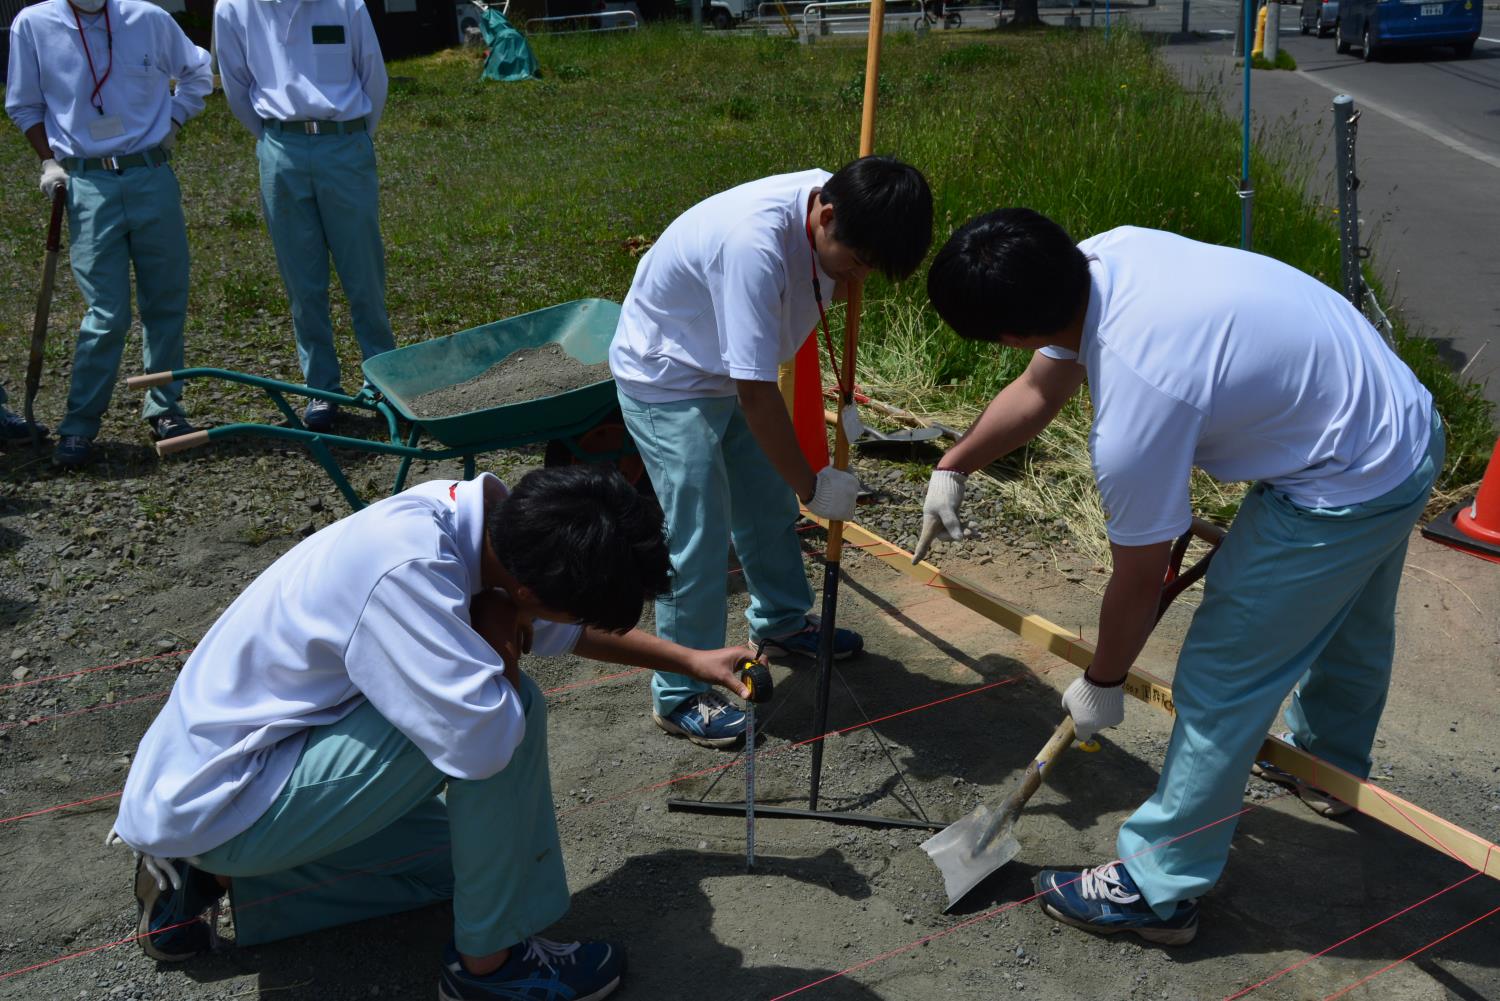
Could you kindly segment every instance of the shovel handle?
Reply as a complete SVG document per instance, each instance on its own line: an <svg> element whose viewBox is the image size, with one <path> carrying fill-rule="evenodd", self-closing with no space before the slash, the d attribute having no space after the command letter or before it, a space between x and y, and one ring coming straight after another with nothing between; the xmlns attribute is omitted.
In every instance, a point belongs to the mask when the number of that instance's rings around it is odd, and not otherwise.
<svg viewBox="0 0 1500 1001"><path fill-rule="evenodd" d="M1045 774L1060 755L1071 743L1075 736L1075 726L1071 715L1064 718L1037 756L1029 765L1020 782L1000 806L988 828L983 832L972 850L974 855L982 851L995 839L999 832L1014 823L1021 810L1040 786Z"/></svg>
<svg viewBox="0 0 1500 1001"><path fill-rule="evenodd" d="M173 371L160 372L149 373L128 377L126 381L127 388L134 389L142 389L168 385L175 381Z"/></svg>
<svg viewBox="0 0 1500 1001"><path fill-rule="evenodd" d="M155 446L158 455L164 457L172 454L201 446L208 443L211 437L208 430L199 430L190 433L158 441Z"/></svg>

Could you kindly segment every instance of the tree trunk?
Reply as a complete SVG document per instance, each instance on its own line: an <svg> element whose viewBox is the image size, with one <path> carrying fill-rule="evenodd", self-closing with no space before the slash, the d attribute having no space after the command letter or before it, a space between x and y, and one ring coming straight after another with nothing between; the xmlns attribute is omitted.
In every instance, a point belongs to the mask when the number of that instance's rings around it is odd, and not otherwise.
<svg viewBox="0 0 1500 1001"><path fill-rule="evenodd" d="M1009 23L1011 27L1033 26L1042 24L1038 9L1038 0L1015 0L1014 15Z"/></svg>

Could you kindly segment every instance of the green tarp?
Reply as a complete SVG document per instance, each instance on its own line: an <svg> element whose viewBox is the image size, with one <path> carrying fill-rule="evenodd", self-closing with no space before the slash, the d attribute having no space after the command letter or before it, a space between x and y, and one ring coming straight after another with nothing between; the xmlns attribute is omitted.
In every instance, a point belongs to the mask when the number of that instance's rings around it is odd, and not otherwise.
<svg viewBox="0 0 1500 1001"><path fill-rule="evenodd" d="M525 38L510 25L497 8L489 7L483 10L481 28L489 52L481 75L482 79L501 81L515 81L541 77L538 63Z"/></svg>

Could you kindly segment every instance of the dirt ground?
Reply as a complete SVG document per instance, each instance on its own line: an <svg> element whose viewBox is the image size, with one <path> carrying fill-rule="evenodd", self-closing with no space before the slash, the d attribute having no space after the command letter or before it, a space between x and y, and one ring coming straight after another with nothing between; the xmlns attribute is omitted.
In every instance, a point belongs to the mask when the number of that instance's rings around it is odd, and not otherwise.
<svg viewBox="0 0 1500 1001"><path fill-rule="evenodd" d="M947 916L941 877L919 846L927 833L761 818L756 872L745 873L743 819L669 811L668 797L741 798L744 774L731 757L664 736L649 721L646 678L567 658L525 664L549 694L553 785L575 902L557 937L614 936L630 950L624 998L812 999L1226 998L1269 978L1255 998L1500 998L1495 914L1500 885L1371 821L1331 822L1253 782L1225 878L1206 900L1195 943L1169 950L1062 929L1025 900L1038 867L1090 865L1113 857L1115 828L1152 789L1170 725L1159 711L1134 703L1098 753L1066 756L1027 810L1020 857ZM226 447L158 466L133 445L119 445L87 476L56 476L23 456L5 455L0 517L6 639L0 651L0 999L341 999L430 997L451 916L443 906L166 968L145 959L134 945L98 949L133 933L129 852L102 845L115 810L112 798L16 820L36 810L114 793L186 650L245 582L303 535L342 514L337 495L303 455L271 447ZM863 631L869 652L841 666L833 690L831 726L855 728L826 742L822 807L946 822L1002 795L1059 719L1058 694L1076 671L865 555L849 554L838 622ZM1493 841L1500 826L1500 745L1493 733L1500 664L1500 568L1414 538L1400 605L1400 649L1374 773L1381 784ZM1100 576L1073 582L1037 552L992 545L982 557L943 553L937 562L1092 638ZM806 805L811 735L814 674L810 665L777 664L775 703L761 714L760 800ZM1170 611L1142 662L1165 676L1191 612L1190 600ZM51 681L31 682L140 657L158 659ZM536 456L496 459L508 479ZM738 592L729 635L745 635ZM373 484L386 470L374 462L358 471ZM891 498L914 518L916 499ZM430 466L413 480L453 472Z"/></svg>

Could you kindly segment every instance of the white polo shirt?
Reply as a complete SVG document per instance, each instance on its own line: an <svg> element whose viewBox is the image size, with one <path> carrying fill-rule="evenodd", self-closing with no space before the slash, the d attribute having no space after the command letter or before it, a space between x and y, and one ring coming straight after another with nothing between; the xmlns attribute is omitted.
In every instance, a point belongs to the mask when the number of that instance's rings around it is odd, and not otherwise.
<svg viewBox="0 0 1500 1001"><path fill-rule="evenodd" d="M214 9L214 53L227 103L238 120L257 138L263 131L262 119L343 121L365 118L372 135L384 110L389 78L364 0L219 0Z"/></svg>
<svg viewBox="0 0 1500 1001"><path fill-rule="evenodd" d="M1056 347L1041 349L1054 358L1077 358L1085 368L1095 414L1089 444L1112 543L1135 546L1165 541L1187 530L1191 516L1187 478L1194 465L1221 481L1263 481L1304 508L1343 507L1374 499L1401 484L1422 461L1431 431L1432 396L1356 309L1329 286L1273 258L1143 228L1119 227L1078 244L1090 258L1091 294L1078 354Z"/></svg>
<svg viewBox="0 0 1500 1001"><path fill-rule="evenodd" d="M806 235L810 197L832 174L815 169L752 181L707 198L676 218L641 259L625 300L608 358L619 389L641 402L668 402L693 398L734 396L734 379L776 382L778 366L793 357L820 319L812 285L815 257ZM834 280L817 268L825 305L833 294Z"/></svg>
<svg viewBox="0 0 1500 1001"><path fill-rule="evenodd" d="M22 133L41 122L56 157L94 157L128 155L157 147L167 136L174 118L180 126L201 111L213 85L208 53L191 42L165 10L145 0L108 0L104 9L95 14L76 13L66 0L49 0L21 10L12 24L5 101L6 111ZM94 101L95 80L102 81Z"/></svg>
<svg viewBox="0 0 1500 1001"><path fill-rule="evenodd" d="M504 485L487 473L476 480L427 482L342 519L298 544L252 582L205 635L182 670L166 705L141 742L123 793L115 831L135 850L163 857L191 857L216 848L250 827L274 801L295 767L310 727L334 723L368 700L447 776L479 780L504 769L525 735L524 709L514 689L502 677L504 662L469 624L469 598L480 590L485 495L503 497ZM572 650L581 628L537 621L531 653L548 657Z"/></svg>

